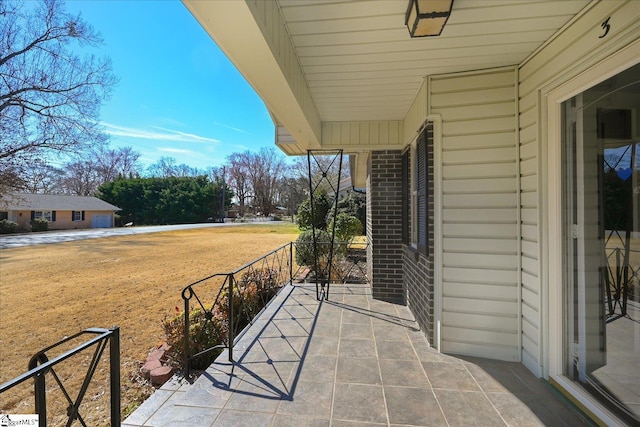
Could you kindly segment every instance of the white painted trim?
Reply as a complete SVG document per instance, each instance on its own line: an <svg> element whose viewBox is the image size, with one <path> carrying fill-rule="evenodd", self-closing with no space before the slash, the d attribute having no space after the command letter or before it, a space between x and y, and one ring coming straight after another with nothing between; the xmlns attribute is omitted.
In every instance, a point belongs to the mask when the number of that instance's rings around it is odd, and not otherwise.
<svg viewBox="0 0 640 427"><path fill-rule="evenodd" d="M519 95L519 67L514 67L514 88L515 94L514 111L514 129L516 129L515 135L516 159L516 190L517 203L516 214L516 224L517 228L516 233L518 243L517 246L517 281L518 286L517 290L518 342L518 362L523 362L523 322L522 307L523 303L522 292L522 196L521 174L520 171L521 165L520 161L521 157L520 152L520 132Z"/></svg>
<svg viewBox="0 0 640 427"><path fill-rule="evenodd" d="M601 423L603 425L610 427L626 427L628 424L616 417L606 408L598 402L594 400L593 396L575 383L563 376L554 376L553 379L557 386L565 393L569 395L592 413Z"/></svg>
<svg viewBox="0 0 640 427"><path fill-rule="evenodd" d="M441 333L442 311L442 253L443 249L442 236L442 120L441 115L431 114L426 117L433 125L433 156L434 174L433 178L434 182L433 190L434 210L434 259L433 263L434 267L434 344L437 350L441 352Z"/></svg>
<svg viewBox="0 0 640 427"><path fill-rule="evenodd" d="M547 339L548 359L544 371L545 378L551 378L568 391L589 410L604 421L609 420L608 425L622 425L591 396L587 394L577 385L563 375L563 327L564 323L563 312L563 258L562 196L561 104L572 97L640 62L640 39L623 48L579 75L554 88L542 90L541 111L546 111L546 140L541 140L543 154L546 148L546 157L542 157L547 166L546 174L542 168L543 182L541 190L545 192L547 219L543 236L547 236L546 240L547 272L547 279L545 283L547 299L543 308L548 314L548 322L545 326Z"/></svg>
<svg viewBox="0 0 640 427"><path fill-rule="evenodd" d="M541 373L545 380L549 378L550 331L551 315L549 303L552 299L549 294L549 275L545 266L550 266L549 248L551 232L548 218L552 215L547 190L549 186L550 169L555 169L555 163L550 163L550 158L554 162L557 156L550 156L543 129L554 129L548 122L548 117L541 112L547 111L547 100L538 90L537 97L538 119L539 124L537 128L538 152L540 163L538 182L538 192L539 248L540 270L539 275L541 283L540 302L539 308L541 321L540 350ZM555 111L553 117L557 115Z"/></svg>

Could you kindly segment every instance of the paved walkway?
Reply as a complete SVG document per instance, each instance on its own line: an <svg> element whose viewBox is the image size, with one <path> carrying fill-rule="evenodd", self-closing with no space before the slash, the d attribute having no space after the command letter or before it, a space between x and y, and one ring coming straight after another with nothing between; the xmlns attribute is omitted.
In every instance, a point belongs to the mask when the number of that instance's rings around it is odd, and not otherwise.
<svg viewBox="0 0 640 427"><path fill-rule="evenodd" d="M174 379L161 388L126 420L122 426L271 426L275 427L304 426L362 427L367 426L591 426L544 382L537 379L521 364L471 358L459 358L441 354L430 348L406 307L372 299L367 285L332 285L329 300L318 304L315 298L315 286L287 286L234 348L235 363L230 363L226 352L193 384Z"/></svg>

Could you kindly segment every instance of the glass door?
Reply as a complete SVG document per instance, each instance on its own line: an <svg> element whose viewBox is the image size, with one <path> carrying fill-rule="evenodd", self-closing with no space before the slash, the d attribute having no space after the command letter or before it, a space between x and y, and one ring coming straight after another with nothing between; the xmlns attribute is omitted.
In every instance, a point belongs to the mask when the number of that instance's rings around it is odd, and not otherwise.
<svg viewBox="0 0 640 427"><path fill-rule="evenodd" d="M563 241L564 283L563 289L564 333L564 375L582 386L628 421L640 422L640 189L639 185L640 159L640 65L637 65L565 101L562 106L563 124L563 216L565 235Z"/></svg>

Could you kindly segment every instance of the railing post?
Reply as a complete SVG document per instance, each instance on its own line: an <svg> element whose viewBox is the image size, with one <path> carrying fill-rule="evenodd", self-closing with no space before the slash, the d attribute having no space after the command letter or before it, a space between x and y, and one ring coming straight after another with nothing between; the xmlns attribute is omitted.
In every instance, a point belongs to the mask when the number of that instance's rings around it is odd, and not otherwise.
<svg viewBox="0 0 640 427"><path fill-rule="evenodd" d="M46 419L46 380L45 376L49 369L40 372L34 376L35 411L39 417L39 427L46 427L47 424ZM31 358L28 364L28 370L30 371L39 365L48 361L47 356L43 354L39 354Z"/></svg>
<svg viewBox="0 0 640 427"><path fill-rule="evenodd" d="M233 362L233 356L234 332L234 309L233 311L234 303L234 276L231 272L228 277L229 279L229 310L228 308L229 316L229 323L228 344L229 362Z"/></svg>
<svg viewBox="0 0 640 427"><path fill-rule="evenodd" d="M289 243L290 249L289 263L290 283L292 286L293 284L293 248L294 243L292 242Z"/></svg>
<svg viewBox="0 0 640 427"><path fill-rule="evenodd" d="M39 427L47 427L46 394L46 388L45 379L46 371L42 371L42 372L35 376L34 380L35 392L35 410L39 417Z"/></svg>
<svg viewBox="0 0 640 427"><path fill-rule="evenodd" d="M184 331L184 363L185 377L190 379L190 366L191 362L190 345L190 338L189 334L190 328L189 302L189 299L185 297L183 291L184 309L184 316L185 320ZM191 296L191 290L189 287L190 293Z"/></svg>
<svg viewBox="0 0 640 427"><path fill-rule="evenodd" d="M119 427L121 423L121 394L120 371L120 344L119 327L115 326L111 331L110 344L110 377L111 413L111 427Z"/></svg>

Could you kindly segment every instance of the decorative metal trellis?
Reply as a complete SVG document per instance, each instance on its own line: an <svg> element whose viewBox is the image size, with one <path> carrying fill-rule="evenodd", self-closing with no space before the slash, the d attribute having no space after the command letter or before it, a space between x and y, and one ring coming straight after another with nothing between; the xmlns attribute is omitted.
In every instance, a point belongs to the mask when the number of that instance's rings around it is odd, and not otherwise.
<svg viewBox="0 0 640 427"><path fill-rule="evenodd" d="M320 195L315 192L322 191L332 192L334 196L333 205L333 218L336 218L342 168L343 150L307 150L310 199L311 219L313 240L314 272L316 288L316 296L317 300L328 299L334 251L335 231L335 220L331 228L327 254L319 250L322 245L319 238L323 230L319 230L316 225L315 198ZM337 173L334 172L337 167Z"/></svg>

